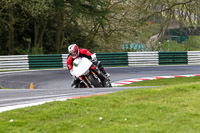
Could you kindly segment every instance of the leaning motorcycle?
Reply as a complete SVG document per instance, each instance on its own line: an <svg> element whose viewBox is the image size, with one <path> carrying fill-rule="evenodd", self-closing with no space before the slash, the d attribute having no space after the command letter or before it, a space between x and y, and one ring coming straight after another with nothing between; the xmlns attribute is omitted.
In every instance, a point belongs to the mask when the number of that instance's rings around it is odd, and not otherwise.
<svg viewBox="0 0 200 133"><path fill-rule="evenodd" d="M90 60L84 57L80 57L76 58L73 62L73 72L75 77L78 78L79 78L80 81L78 85L78 88L88 88L105 87L112 87L110 82L110 78L109 80L107 77L105 81L101 81L101 80L95 72L91 69L90 69L93 64Z"/></svg>

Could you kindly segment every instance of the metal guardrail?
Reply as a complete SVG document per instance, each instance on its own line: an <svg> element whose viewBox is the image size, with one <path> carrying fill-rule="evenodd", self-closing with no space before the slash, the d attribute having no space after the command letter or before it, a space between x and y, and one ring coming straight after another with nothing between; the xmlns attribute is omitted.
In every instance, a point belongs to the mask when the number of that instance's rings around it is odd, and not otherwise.
<svg viewBox="0 0 200 133"><path fill-rule="evenodd" d="M4 71L15 70L27 70L29 69L28 56L29 55L10 55L8 56L0 56L0 71Z"/></svg>
<svg viewBox="0 0 200 133"><path fill-rule="evenodd" d="M124 53L96 53L97 58L100 62L101 60L103 64L105 66L128 66L128 58L127 53L123 52ZM67 63L66 65L68 54L62 54L62 58L63 68L67 68Z"/></svg>
<svg viewBox="0 0 200 133"><path fill-rule="evenodd" d="M60 54L54 54L50 55L30 55L28 56L29 60L29 68L32 69L39 69L54 68L63 68L62 57L62 55Z"/></svg>
<svg viewBox="0 0 200 133"><path fill-rule="evenodd" d="M144 65L158 65L158 52L128 52L128 56L129 66L133 66Z"/></svg>
<svg viewBox="0 0 200 133"><path fill-rule="evenodd" d="M161 52L157 53L159 54L159 65L171 65L184 64L188 64L187 53L188 52Z"/></svg>
<svg viewBox="0 0 200 133"><path fill-rule="evenodd" d="M67 58L69 54L62 54L62 60L63 68L67 68Z"/></svg>
<svg viewBox="0 0 200 133"><path fill-rule="evenodd" d="M127 52L123 52L121 53L96 53L97 57L97 58L100 62L101 60L103 64L105 66L128 66L128 57Z"/></svg>
<svg viewBox="0 0 200 133"><path fill-rule="evenodd" d="M132 52L110 53L97 53L97 56L98 60L102 61L104 66L110 67L111 66L138 66L159 65L170 65L187 64L191 65L200 64L200 51L189 51L187 52ZM16 55L4 56L0 56L0 71L21 70L37 69L56 68L67 68L67 64L66 63L68 54L52 54L48 55Z"/></svg>
<svg viewBox="0 0 200 133"><path fill-rule="evenodd" d="M191 65L196 65L194 64L199 65L200 65L200 51L189 51L187 52L188 60L188 64Z"/></svg>

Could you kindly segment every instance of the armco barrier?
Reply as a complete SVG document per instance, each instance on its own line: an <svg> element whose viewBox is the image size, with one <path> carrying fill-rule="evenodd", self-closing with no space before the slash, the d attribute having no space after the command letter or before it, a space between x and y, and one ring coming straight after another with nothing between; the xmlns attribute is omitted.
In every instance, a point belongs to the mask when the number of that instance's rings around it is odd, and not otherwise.
<svg viewBox="0 0 200 133"><path fill-rule="evenodd" d="M123 52L121 53L98 53L96 54L99 61L102 61L104 66L128 66L128 57L127 52Z"/></svg>
<svg viewBox="0 0 200 133"><path fill-rule="evenodd" d="M28 56L29 60L29 68L32 69L39 69L54 68L63 68L62 57L62 55L60 54L54 54L50 55L30 55Z"/></svg>
<svg viewBox="0 0 200 133"><path fill-rule="evenodd" d="M184 64L188 64L187 53L188 52L159 52L159 65L171 65Z"/></svg>
<svg viewBox="0 0 200 133"><path fill-rule="evenodd" d="M188 55L188 63L189 65L193 65L197 64L200 65L200 51L188 51L187 55L188 53L187 57Z"/></svg>
<svg viewBox="0 0 200 133"><path fill-rule="evenodd" d="M140 66L155 65L174 65L183 64L196 65L194 64L200 65L200 51L190 51L186 52L132 52L110 53L97 53L97 56L98 60L102 61L104 66L135 66L142 65ZM0 71L19 70L37 69L56 68L67 68L67 64L66 63L68 54L52 54L48 55L18 55L4 56L0 56Z"/></svg>
<svg viewBox="0 0 200 133"><path fill-rule="evenodd" d="M128 58L129 66L133 66L144 65L158 65L158 52L128 52Z"/></svg>
<svg viewBox="0 0 200 133"><path fill-rule="evenodd" d="M8 56L0 56L0 71L4 71L15 70L25 70L29 69L28 56L29 55L10 55Z"/></svg>
<svg viewBox="0 0 200 133"><path fill-rule="evenodd" d="M67 60L68 54L62 54L62 60L63 68L67 68Z"/></svg>

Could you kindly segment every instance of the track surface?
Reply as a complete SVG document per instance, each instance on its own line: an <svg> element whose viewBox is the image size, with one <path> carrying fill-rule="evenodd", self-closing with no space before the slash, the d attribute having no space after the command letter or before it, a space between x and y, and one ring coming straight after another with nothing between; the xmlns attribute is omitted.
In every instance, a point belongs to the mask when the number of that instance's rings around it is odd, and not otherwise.
<svg viewBox="0 0 200 133"><path fill-rule="evenodd" d="M4 107L22 104L29 103L44 101L61 98L68 98L80 96L99 94L109 93L121 90L128 89L130 88L96 88L74 89L70 88L71 78L70 74L69 74L68 70L64 69L60 69L56 70L42 70L34 71L12 72L8 72L0 73L0 86L7 88L16 88L13 89L0 90L0 107ZM114 68L106 68L106 71L111 74L111 81L114 82L125 79L132 78L138 78L158 76L170 76L177 75L196 74L200 74L200 65L191 66L187 65L188 66L163 66L141 67L136 67ZM34 85L34 90L29 89L31 81Z"/></svg>

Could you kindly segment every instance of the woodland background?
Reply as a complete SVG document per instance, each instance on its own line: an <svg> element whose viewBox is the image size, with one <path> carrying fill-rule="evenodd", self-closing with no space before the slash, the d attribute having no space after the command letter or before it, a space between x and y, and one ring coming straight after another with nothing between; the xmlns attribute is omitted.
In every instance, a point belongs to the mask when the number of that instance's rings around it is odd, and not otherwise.
<svg viewBox="0 0 200 133"><path fill-rule="evenodd" d="M200 21L200 13L199 9L200 5L200 0L0 0L0 55L37 54L65 54L69 45L76 42L81 47L86 48L93 52L119 52L132 50L134 49L125 49L122 47L126 44L136 43L143 45L150 51L165 49L164 45L168 43L168 52L169 50L169 39L170 41L170 46L177 44L178 43L165 37L166 30L172 28L191 27L198 28ZM196 50L200 50L200 40L198 36L192 36L187 41L183 50L190 50L191 46ZM151 40L153 36L153 42Z"/></svg>

